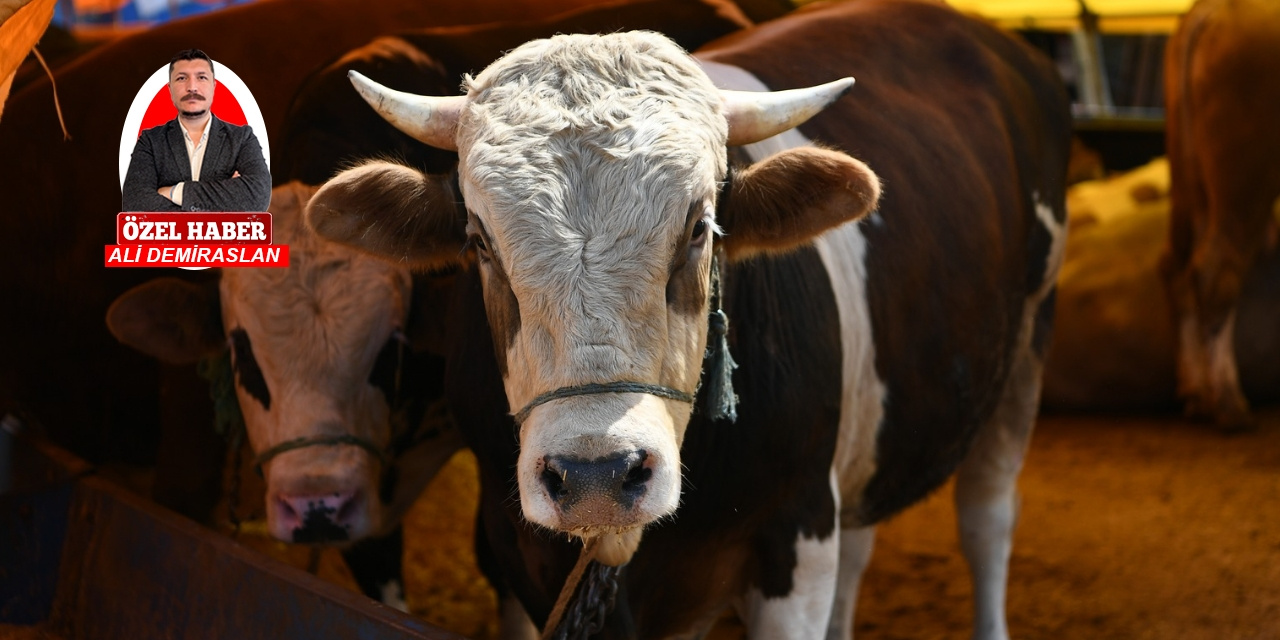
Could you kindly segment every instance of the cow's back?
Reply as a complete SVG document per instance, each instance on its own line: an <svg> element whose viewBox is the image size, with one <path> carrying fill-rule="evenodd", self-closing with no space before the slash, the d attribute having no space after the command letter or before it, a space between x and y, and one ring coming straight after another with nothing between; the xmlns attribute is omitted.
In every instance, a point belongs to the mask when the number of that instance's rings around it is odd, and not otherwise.
<svg viewBox="0 0 1280 640"><path fill-rule="evenodd" d="M807 138L836 146L867 162L884 181L880 211L859 227L866 241L866 297L874 340L876 373L885 386L884 412L876 440L875 468L856 508L856 520L871 524L909 505L940 484L957 467L976 428L991 416L1002 392L1028 298L1044 285L1052 237L1035 212L1037 206L1058 225L1064 220L1065 172L1070 124L1065 94L1051 66L1027 47L988 26L956 15L946 7L912 2L859 2L813 7L801 19L782 21L712 44L703 56L747 69L775 90L810 85L848 74L859 81L850 95L800 128ZM1036 341L1042 354L1052 309L1046 309Z"/></svg>

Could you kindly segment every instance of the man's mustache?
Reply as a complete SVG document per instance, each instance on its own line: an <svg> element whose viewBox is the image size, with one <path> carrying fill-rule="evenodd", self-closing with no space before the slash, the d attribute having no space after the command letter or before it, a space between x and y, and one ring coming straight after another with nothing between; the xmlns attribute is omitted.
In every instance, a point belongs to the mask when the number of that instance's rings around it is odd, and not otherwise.
<svg viewBox="0 0 1280 640"><path fill-rule="evenodd" d="M194 99L203 101L207 98L200 94L196 93L187 93L182 99L182 101L186 101L189 99Z"/></svg>

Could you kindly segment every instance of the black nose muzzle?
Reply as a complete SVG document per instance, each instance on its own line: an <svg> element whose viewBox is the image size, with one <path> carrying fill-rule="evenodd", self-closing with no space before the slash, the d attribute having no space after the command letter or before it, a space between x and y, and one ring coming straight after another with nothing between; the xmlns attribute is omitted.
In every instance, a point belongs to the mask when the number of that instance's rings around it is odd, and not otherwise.
<svg viewBox="0 0 1280 640"><path fill-rule="evenodd" d="M591 460L554 456L545 457L541 479L549 497L565 512L583 503L596 503L616 509L629 510L646 491L648 481L652 475L652 470L645 465L648 455L643 449Z"/></svg>
<svg viewBox="0 0 1280 640"><path fill-rule="evenodd" d="M282 530L290 532L293 543L317 544L348 541L351 537L351 529L363 516L359 509L361 498L355 491L320 495L276 496L272 503L277 526Z"/></svg>
<svg viewBox="0 0 1280 640"><path fill-rule="evenodd" d="M344 542L350 539L348 531L337 523L332 515L318 510L309 510L306 515L302 526L293 530L293 538L295 543L306 544L316 544L330 542Z"/></svg>

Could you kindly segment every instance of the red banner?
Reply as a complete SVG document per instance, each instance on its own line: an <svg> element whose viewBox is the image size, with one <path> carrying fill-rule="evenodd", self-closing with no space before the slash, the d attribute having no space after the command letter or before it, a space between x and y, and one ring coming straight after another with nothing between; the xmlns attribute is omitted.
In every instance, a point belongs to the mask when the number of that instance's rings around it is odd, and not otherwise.
<svg viewBox="0 0 1280 640"><path fill-rule="evenodd" d="M268 213L211 212L175 213L123 212L117 216L117 244L105 246L104 263L106 267L156 267L215 268L236 267L279 268L289 266L289 246L272 244L272 215Z"/></svg>
<svg viewBox="0 0 1280 640"><path fill-rule="evenodd" d="M106 267L261 267L287 267L289 263L289 245L226 245L222 244L210 245L187 244L179 245L136 245L106 245L104 258Z"/></svg>
<svg viewBox="0 0 1280 640"><path fill-rule="evenodd" d="M247 244L270 245L272 238L272 219L270 213L240 213L218 212L173 213L122 212L117 215L117 245L192 245L197 244L214 245Z"/></svg>

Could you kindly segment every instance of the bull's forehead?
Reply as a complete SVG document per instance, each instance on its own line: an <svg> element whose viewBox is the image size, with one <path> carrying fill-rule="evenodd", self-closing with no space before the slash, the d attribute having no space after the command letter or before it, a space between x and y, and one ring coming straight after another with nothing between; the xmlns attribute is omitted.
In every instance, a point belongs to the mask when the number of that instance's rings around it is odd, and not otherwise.
<svg viewBox="0 0 1280 640"><path fill-rule="evenodd" d="M673 135L688 131L710 146L724 147L728 127L720 112L719 92L695 60L669 39L652 32L633 32L607 35L564 35L524 44L489 66L476 77L467 79L468 105L458 140L463 147L478 143L502 145L533 145L553 135L575 136L577 131L601 128L621 132L636 128L651 134L656 130L639 124L650 121L676 125ZM625 152L626 136L618 136L619 151ZM657 138L638 142L658 142Z"/></svg>
<svg viewBox="0 0 1280 640"><path fill-rule="evenodd" d="M684 231L690 208L710 204L725 170L726 123L720 111L720 95L698 65L678 46L656 33L634 32L604 36L573 35L532 42L515 50L468 82L470 104L459 129L461 183L469 206L482 217L488 231L494 235L514 281L523 282L576 265L580 275L613 281L618 270L654 272L665 270L670 251Z"/></svg>

